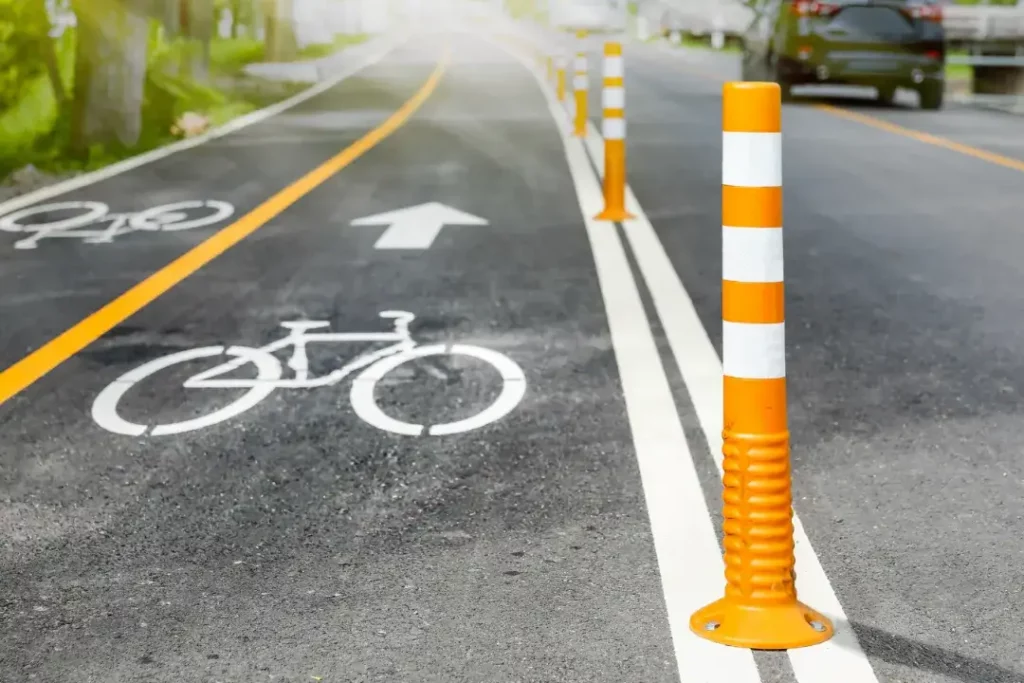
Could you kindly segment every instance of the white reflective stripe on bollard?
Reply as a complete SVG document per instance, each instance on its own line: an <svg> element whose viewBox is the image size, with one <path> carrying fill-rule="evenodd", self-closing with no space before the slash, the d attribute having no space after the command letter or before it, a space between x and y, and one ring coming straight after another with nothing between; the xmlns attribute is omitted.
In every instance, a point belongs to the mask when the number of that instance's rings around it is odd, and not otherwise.
<svg viewBox="0 0 1024 683"><path fill-rule="evenodd" d="M625 109L625 93L623 88L619 87L614 87L604 86L602 93L602 109Z"/></svg>
<svg viewBox="0 0 1024 683"><path fill-rule="evenodd" d="M602 121L602 135L607 140L624 140L626 131L626 121L622 118L607 118Z"/></svg>
<svg viewBox="0 0 1024 683"><path fill-rule="evenodd" d="M621 57L615 56L617 57L606 57L604 60L604 67L603 74L605 78L624 78L624 63Z"/></svg>

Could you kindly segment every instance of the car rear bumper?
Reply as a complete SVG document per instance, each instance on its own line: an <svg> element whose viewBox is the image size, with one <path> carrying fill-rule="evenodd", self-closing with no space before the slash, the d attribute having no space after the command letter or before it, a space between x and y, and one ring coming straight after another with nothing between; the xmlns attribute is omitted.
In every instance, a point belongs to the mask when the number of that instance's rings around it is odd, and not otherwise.
<svg viewBox="0 0 1024 683"><path fill-rule="evenodd" d="M855 85L916 87L928 82L944 80L944 66L941 60L930 59L922 55L907 54L847 52L833 52L801 59L794 57L787 57L779 59L779 74L792 84L848 84Z"/></svg>

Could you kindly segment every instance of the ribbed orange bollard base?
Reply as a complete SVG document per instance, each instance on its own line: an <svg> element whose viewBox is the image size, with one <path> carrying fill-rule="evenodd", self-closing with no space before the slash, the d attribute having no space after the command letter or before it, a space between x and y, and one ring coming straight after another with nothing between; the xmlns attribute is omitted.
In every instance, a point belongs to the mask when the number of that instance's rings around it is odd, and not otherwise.
<svg viewBox="0 0 1024 683"><path fill-rule="evenodd" d="M603 185L605 204L605 209L594 217L598 220L619 222L636 217L625 209L626 170L625 166L625 143L621 140L613 140L605 142L605 169Z"/></svg>
<svg viewBox="0 0 1024 683"><path fill-rule="evenodd" d="M726 582L725 597L699 610L691 617L690 626L697 635L721 644L754 649L777 650L803 647L823 643L833 636L833 627L827 618L797 600L792 513L792 496L785 379L744 379L727 376L723 378L724 415L723 444L723 540Z"/></svg>
<svg viewBox="0 0 1024 683"><path fill-rule="evenodd" d="M585 137L586 133L587 113L587 91L575 91L575 114L574 135L580 137Z"/></svg>
<svg viewBox="0 0 1024 683"><path fill-rule="evenodd" d="M819 644L832 638L834 628L830 621L819 613L799 602L769 606L753 606L745 605L731 597L725 597L699 610L691 616L690 627L697 635L720 644L751 649L780 650L804 647Z"/></svg>

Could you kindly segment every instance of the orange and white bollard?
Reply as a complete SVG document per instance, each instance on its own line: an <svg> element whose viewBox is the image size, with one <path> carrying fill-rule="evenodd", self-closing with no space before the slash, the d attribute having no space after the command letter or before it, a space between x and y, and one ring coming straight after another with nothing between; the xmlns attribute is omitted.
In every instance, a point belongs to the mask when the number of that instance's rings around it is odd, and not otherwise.
<svg viewBox="0 0 1024 683"><path fill-rule="evenodd" d="M693 613L689 624L695 633L717 643L745 648L775 650L820 644L833 636L833 626L826 617L796 600L790 459L786 396L782 214L781 93L778 84L758 82L730 82L723 87L723 129L722 208L723 238L722 290L724 395L723 448L725 597Z"/></svg>
<svg viewBox="0 0 1024 683"><path fill-rule="evenodd" d="M575 58L573 83L574 97L574 135L582 137L586 135L586 126L588 117L589 78L588 73L587 58L585 53L579 52Z"/></svg>
<svg viewBox="0 0 1024 683"><path fill-rule="evenodd" d="M582 45L575 58L573 83L575 110L574 115L574 136L585 137L588 118L589 74L586 54ZM579 34L581 40L586 34Z"/></svg>
<svg viewBox="0 0 1024 683"><path fill-rule="evenodd" d="M625 134L626 130L624 76L624 63L621 43L616 42L607 42L604 49L602 100L602 133L605 141L604 148L604 175L603 184L605 205L604 210L595 217L598 220L621 221L634 217L625 209L626 183L626 151Z"/></svg>
<svg viewBox="0 0 1024 683"><path fill-rule="evenodd" d="M559 60L556 71L556 93L558 101L564 105L566 98L566 66L563 60Z"/></svg>

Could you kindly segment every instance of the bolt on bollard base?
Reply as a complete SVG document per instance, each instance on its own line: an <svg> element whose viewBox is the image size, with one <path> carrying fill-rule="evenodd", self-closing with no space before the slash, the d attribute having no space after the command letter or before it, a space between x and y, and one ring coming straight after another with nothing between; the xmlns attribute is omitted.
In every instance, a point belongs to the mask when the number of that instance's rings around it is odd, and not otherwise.
<svg viewBox="0 0 1024 683"><path fill-rule="evenodd" d="M781 650L811 646L825 642L833 636L833 626L825 616L797 601L771 606L751 606L730 597L725 597L697 611L691 616L690 625L692 631L702 637L717 643L736 647L766 650Z"/></svg>

